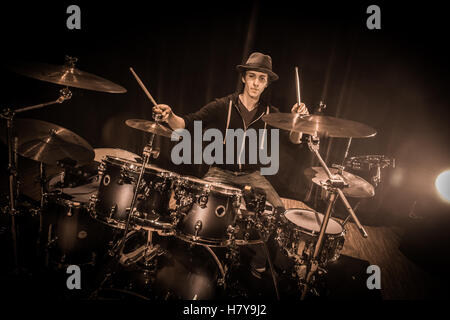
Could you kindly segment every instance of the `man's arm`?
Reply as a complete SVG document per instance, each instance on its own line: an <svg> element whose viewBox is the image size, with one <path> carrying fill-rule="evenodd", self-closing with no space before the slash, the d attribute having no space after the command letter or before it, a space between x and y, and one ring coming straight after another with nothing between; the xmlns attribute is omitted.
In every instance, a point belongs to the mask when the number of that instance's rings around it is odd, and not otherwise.
<svg viewBox="0 0 450 320"><path fill-rule="evenodd" d="M172 110L170 106L164 104L160 104L153 107L153 112L162 116L162 120L160 121L166 122L173 130L180 129L184 129L185 127L185 123L184 119L176 115Z"/></svg>
<svg viewBox="0 0 450 320"><path fill-rule="evenodd" d="M190 128L194 121L202 121L204 126L206 126L214 120L220 113L224 104L224 99L217 99L204 106L196 112L186 115L182 117L176 115L172 110L170 106L162 104L153 107L153 112L157 113L162 115L162 121L167 122L170 127L174 130L179 129L186 129L190 130Z"/></svg>

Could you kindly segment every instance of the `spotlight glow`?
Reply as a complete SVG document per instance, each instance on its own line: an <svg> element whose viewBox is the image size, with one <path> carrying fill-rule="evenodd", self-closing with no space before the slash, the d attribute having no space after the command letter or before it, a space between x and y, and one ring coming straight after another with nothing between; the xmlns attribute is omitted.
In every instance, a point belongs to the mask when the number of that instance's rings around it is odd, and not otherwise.
<svg viewBox="0 0 450 320"><path fill-rule="evenodd" d="M438 175L438 176L435 181L435 185L441 197L441 198L450 203L450 170L447 170Z"/></svg>

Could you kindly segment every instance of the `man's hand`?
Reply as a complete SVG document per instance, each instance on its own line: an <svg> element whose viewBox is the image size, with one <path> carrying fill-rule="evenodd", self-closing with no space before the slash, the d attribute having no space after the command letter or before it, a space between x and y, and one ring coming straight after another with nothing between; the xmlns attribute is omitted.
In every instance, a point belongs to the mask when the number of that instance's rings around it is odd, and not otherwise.
<svg viewBox="0 0 450 320"><path fill-rule="evenodd" d="M309 115L309 113L308 109L304 103L300 103L300 105L299 106L297 102L296 104L294 104L291 110L292 113L298 113L304 115Z"/></svg>
<svg viewBox="0 0 450 320"><path fill-rule="evenodd" d="M170 106L163 104L159 104L153 107L153 113L159 115L161 115L161 120L162 122L166 122L173 130L181 129L185 128L185 123L184 119L176 115L172 110Z"/></svg>
<svg viewBox="0 0 450 320"><path fill-rule="evenodd" d="M153 112L156 114L160 114L162 117L161 121L166 122L168 122L169 117L172 115L172 110L170 106L163 104L159 104L153 107Z"/></svg>
<svg viewBox="0 0 450 320"><path fill-rule="evenodd" d="M309 115L309 112L305 104L301 102L299 106L297 102L292 108L291 111L291 113L297 113L301 115ZM291 131L289 137L291 142L295 144L299 144L301 143L302 133L300 132Z"/></svg>

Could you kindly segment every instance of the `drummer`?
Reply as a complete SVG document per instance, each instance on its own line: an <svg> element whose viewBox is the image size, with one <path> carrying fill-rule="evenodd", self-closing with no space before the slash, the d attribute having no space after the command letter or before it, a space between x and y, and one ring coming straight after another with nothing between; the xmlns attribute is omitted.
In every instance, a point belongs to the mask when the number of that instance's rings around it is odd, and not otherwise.
<svg viewBox="0 0 450 320"><path fill-rule="evenodd" d="M256 52L250 55L245 65L237 65L237 70L241 72L241 80L244 87L232 94L212 101L198 111L184 116L177 116L169 105L160 104L152 108L154 112L163 116L162 120L166 122L173 130L186 128L191 131L194 121L202 121L202 128L213 127L221 130L224 137L226 129L244 129L253 128L257 130L266 128L266 124L262 119L263 115L280 111L275 107L270 105L263 97L263 93L268 86L279 78L277 74L272 71L272 61L271 56ZM212 164L204 178L206 180L241 186L248 185L261 188L265 191L267 199L276 208L282 208L283 204L278 194L266 178L260 174L261 164L249 164L247 160L244 164ZM307 107L302 103L299 107L296 103L292 108L291 113L309 114ZM289 136L292 143L300 143L301 133L291 132ZM257 138L258 148L261 141Z"/></svg>
<svg viewBox="0 0 450 320"><path fill-rule="evenodd" d="M265 99L263 94L268 86L279 78L277 74L272 71L272 60L270 56L257 52L253 52L244 65L237 65L236 69L241 73L240 77L242 84L236 92L212 101L196 112L182 116L176 115L170 106L163 104L156 105L152 110L157 114L161 114L163 119L173 130L180 129L186 129L192 132L194 121L202 121L202 128L217 128L225 135L227 129L243 129L254 128L258 133L260 129L266 129L267 125L262 119L263 115L280 111ZM203 179L209 181L216 182L243 187L248 185L262 189L266 194L266 199L276 208L278 213L284 212L284 206L277 192L266 178L260 173L261 164L249 164L246 158L245 164L222 164L212 164ZM302 102L299 106L297 102L291 109L291 113L309 114L307 107ZM301 142L301 133L290 132L289 137L290 141L297 144ZM271 141L269 137L271 130L268 129L267 142ZM260 139L256 139L259 147L261 143Z"/></svg>

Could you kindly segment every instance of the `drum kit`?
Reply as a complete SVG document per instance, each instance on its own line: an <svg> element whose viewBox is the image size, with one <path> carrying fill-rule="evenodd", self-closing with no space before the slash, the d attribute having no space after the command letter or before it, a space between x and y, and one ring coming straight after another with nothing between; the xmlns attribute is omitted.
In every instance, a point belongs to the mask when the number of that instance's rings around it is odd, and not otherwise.
<svg viewBox="0 0 450 320"><path fill-rule="evenodd" d="M318 152L320 137L365 138L374 136L376 131L362 123L326 116L276 113L264 116L263 121L274 127L310 135L308 145L322 166L305 169L304 173L309 180L327 191L329 196L325 214L302 208L292 208L278 215L263 193L249 186L242 188L182 175L151 164L151 159L159 157L159 151L153 149L154 136L172 137L172 130L161 124L157 114L152 121L131 118L125 122L127 126L151 134L141 156L119 149L102 148L93 149L88 142L73 132L52 123L30 119L15 119L16 114L62 102L71 98L70 87L113 93L125 93L126 89L107 80L75 68L76 58L67 57L67 63L63 66L39 64L22 64L12 67L13 71L29 77L66 86L57 100L25 108L3 111L1 117L7 122L7 134L4 142L8 145L9 195L8 211L12 219L11 229L16 267L18 251L14 218L18 213L17 154L40 163L41 204L37 210L40 217L39 246L45 254L47 266L51 261L60 268L72 264L97 264L100 249L104 250L108 264L102 275L102 280L90 298L99 299L107 292L117 297L200 299L217 298L217 294L233 287L233 272L240 263L240 248L250 245L272 242L295 265L290 272L297 281L301 298L314 291L314 285L319 275L326 271L327 264L337 259L345 241L345 225L330 216L335 202L339 196L363 236L368 236L345 197L370 198L375 194L374 186L358 176L345 171L345 168L359 169L392 166L394 161L381 156L364 156L345 159L345 166L329 169ZM61 172L49 179L46 174L46 165L55 165L62 168ZM275 276L276 272L267 253L275 289L279 298ZM134 71L129 68L152 102L156 104ZM380 183L379 174L374 181Z"/></svg>

